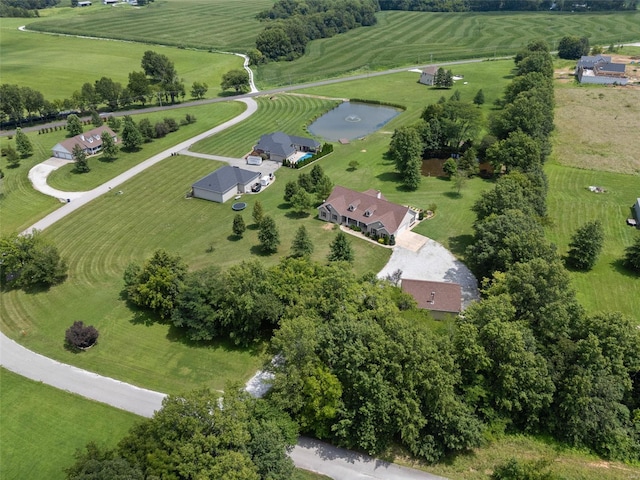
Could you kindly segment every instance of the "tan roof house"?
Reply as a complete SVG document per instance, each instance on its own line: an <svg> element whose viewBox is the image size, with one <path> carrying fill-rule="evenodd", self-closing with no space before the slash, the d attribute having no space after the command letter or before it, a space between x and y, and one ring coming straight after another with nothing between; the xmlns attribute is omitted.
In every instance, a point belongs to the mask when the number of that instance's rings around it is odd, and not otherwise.
<svg viewBox="0 0 640 480"><path fill-rule="evenodd" d="M416 301L419 308L429 310L435 319L442 319L447 315L458 315L462 308L462 293L460 284L453 283L407 279L402 279L401 287L403 291L411 295Z"/></svg>
<svg viewBox="0 0 640 480"><path fill-rule="evenodd" d="M419 83L432 86L434 84L436 75L438 70L438 66L429 66L422 70Z"/></svg>
<svg viewBox="0 0 640 480"><path fill-rule="evenodd" d="M73 150L76 144L80 145L87 156L95 155L102 150L102 141L101 137L102 133L106 131L113 139L116 144L120 142L116 134L107 126L100 126L56 144L52 149L53 156L61 159L73 160Z"/></svg>
<svg viewBox="0 0 640 480"><path fill-rule="evenodd" d="M411 227L417 219L418 212L406 206L403 206L387 201L378 190L370 190L363 192L359 192L337 185L323 204L318 207L319 217L322 220L342 225L359 227L364 232L377 237L396 236Z"/></svg>

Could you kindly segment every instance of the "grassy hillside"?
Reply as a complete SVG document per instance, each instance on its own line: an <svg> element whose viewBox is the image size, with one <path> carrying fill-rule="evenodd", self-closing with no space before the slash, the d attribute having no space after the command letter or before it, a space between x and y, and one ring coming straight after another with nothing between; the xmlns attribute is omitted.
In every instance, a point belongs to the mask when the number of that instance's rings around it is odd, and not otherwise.
<svg viewBox="0 0 640 480"><path fill-rule="evenodd" d="M81 9L77 14L63 22L55 21L40 22L32 27L41 30L96 36L114 39L123 39L146 43L218 50L243 50L254 47L256 35L261 31L260 23L255 19L256 13L269 8L273 4L273 0L156 0L145 7L136 9L122 4L116 7L104 6L96 2L90 7Z"/></svg>
<svg viewBox="0 0 640 480"><path fill-rule="evenodd" d="M41 92L47 100L70 98L73 92L80 89L84 82L93 83L104 75L125 86L128 82L128 74L133 71L141 71L141 60L144 52L151 49L165 55L173 62L180 77L184 81L188 100L193 81L206 82L209 87L206 97L215 97L221 92L220 85L224 72L242 67L243 59L237 56L157 46L141 43L128 43L115 41L97 40L19 31L19 27L31 19L3 18L0 27L0 61L2 65L2 83L17 84L31 87ZM65 23L76 17L60 14L61 22Z"/></svg>

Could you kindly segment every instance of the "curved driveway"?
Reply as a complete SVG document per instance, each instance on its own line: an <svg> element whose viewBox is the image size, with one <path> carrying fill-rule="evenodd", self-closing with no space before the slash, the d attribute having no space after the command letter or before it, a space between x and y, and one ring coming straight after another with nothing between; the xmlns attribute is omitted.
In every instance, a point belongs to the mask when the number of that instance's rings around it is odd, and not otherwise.
<svg viewBox="0 0 640 480"><path fill-rule="evenodd" d="M50 359L27 349L0 332L0 365L13 372L34 380L146 417L151 417L161 406L166 394L141 388ZM403 467L307 438L301 438L290 454L296 466L326 475L338 480L376 479L381 480L438 480L442 478L424 472ZM88 192L76 192L79 196L34 224L22 233L28 233L34 230L43 230L98 197L111 190L174 153L186 150L194 143L243 121L257 111L257 103L251 98L237 99L247 105L247 110L238 116L224 123L158 154ZM67 193L55 191L54 196Z"/></svg>
<svg viewBox="0 0 640 480"><path fill-rule="evenodd" d="M172 154L187 149L195 143L205 138L220 132L246 119L257 111L257 102L252 98L245 98L237 100L246 104L247 108L243 113L228 121L164 151L159 153L135 166L105 183L85 193L69 203L51 213L21 233L29 233L35 230L43 230L86 204L92 200L104 194L113 189L150 167L158 163Z"/></svg>

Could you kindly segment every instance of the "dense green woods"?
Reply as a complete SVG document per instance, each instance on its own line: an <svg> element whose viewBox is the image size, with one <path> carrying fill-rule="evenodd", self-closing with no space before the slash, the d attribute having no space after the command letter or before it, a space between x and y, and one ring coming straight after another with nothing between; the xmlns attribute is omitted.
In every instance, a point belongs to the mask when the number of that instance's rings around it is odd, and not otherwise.
<svg viewBox="0 0 640 480"><path fill-rule="evenodd" d="M376 19L375 14L378 9L377 3L371 0L333 0L329 1L309 0L304 2L295 0L280 0L269 10L258 13L257 18L266 23L265 29L256 38L256 51L248 52L254 64L266 61L293 60L303 55L308 42L312 40L331 37L358 27L376 25Z"/></svg>

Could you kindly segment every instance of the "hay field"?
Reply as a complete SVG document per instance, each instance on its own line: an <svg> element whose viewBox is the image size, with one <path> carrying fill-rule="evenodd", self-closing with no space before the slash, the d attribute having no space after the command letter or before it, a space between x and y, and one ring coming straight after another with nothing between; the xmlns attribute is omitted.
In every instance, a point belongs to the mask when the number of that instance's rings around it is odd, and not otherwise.
<svg viewBox="0 0 640 480"><path fill-rule="evenodd" d="M562 165L585 169L632 174L640 174L640 88L588 87L573 86L564 88L556 88L556 130L554 150L555 159Z"/></svg>

